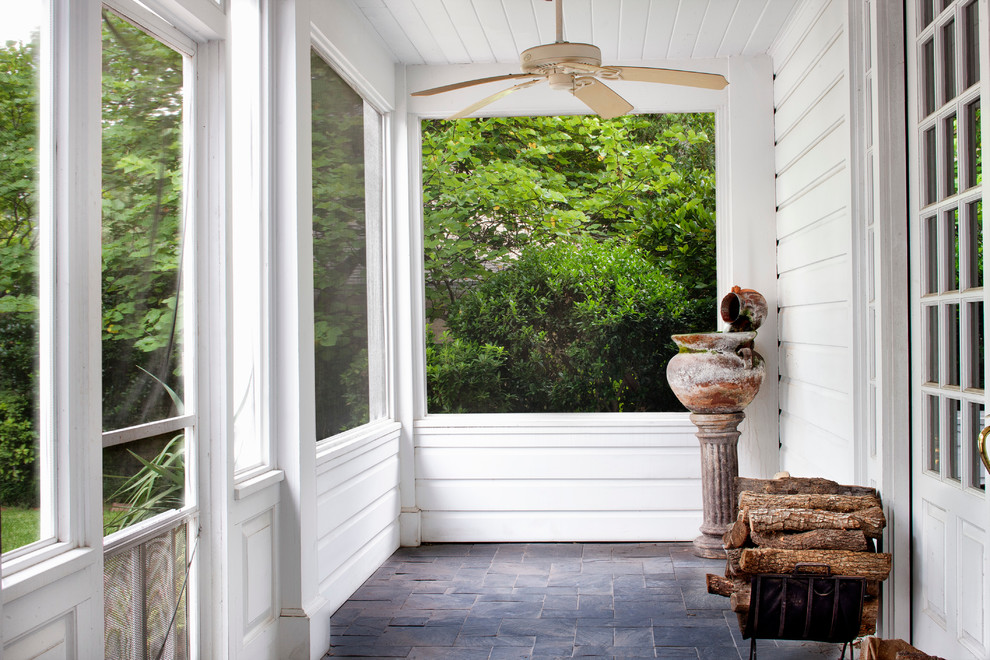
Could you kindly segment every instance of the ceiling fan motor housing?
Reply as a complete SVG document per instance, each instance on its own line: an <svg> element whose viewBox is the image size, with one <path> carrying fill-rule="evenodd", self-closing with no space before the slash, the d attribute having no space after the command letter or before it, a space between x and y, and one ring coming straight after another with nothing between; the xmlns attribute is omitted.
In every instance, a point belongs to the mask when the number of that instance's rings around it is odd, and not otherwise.
<svg viewBox="0 0 990 660"><path fill-rule="evenodd" d="M595 66L601 66L601 52L599 48L591 44L564 42L540 45L525 50L521 53L520 60L521 67L524 73L543 74L554 68L565 67L569 63L574 63Z"/></svg>

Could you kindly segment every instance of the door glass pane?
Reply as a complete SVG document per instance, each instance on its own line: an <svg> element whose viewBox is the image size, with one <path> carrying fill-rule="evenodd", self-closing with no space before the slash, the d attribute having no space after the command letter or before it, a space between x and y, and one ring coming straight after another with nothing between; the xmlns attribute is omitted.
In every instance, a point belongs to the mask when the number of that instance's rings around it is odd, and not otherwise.
<svg viewBox="0 0 990 660"><path fill-rule="evenodd" d="M103 365L103 429L112 431L185 414L183 301L187 278L181 276L185 235L183 204L183 57L171 48L106 9L103 13L102 89L103 99L102 155ZM104 451L104 490L106 514L119 521L108 532L185 503L184 431L109 445Z"/></svg>
<svg viewBox="0 0 990 660"><path fill-rule="evenodd" d="M956 96L955 44L955 23L952 19L942 27L942 83L943 101L947 102Z"/></svg>
<svg viewBox="0 0 990 660"><path fill-rule="evenodd" d="M974 403L968 403L967 408L970 419L970 427L972 431L969 435L970 440L969 444L970 462L969 486L985 491L986 471L979 454L978 441L978 435L984 425L984 406Z"/></svg>
<svg viewBox="0 0 990 660"><path fill-rule="evenodd" d="M946 386L959 386L960 381L959 330L959 320L960 308L959 304L947 304L946 309L946 327L945 331L946 337L946 346L945 350L946 362Z"/></svg>
<svg viewBox="0 0 990 660"><path fill-rule="evenodd" d="M932 216L925 219L924 223L925 227L925 239L926 249L925 253L926 257L925 262L925 294L935 294L939 292L939 279L938 275L939 261L938 257L939 253L938 248L939 244L938 235L938 220L936 216Z"/></svg>
<svg viewBox="0 0 990 660"><path fill-rule="evenodd" d="M965 83L968 88L977 83L980 78L979 33L979 20L978 3L974 0L963 9L963 19L965 23L963 60L965 68Z"/></svg>
<svg viewBox="0 0 990 660"><path fill-rule="evenodd" d="M934 203L938 200L938 155L936 146L937 142L936 130L934 126L924 132L923 139L923 143L925 156L924 165L925 196L924 200L925 206Z"/></svg>
<svg viewBox="0 0 990 660"><path fill-rule="evenodd" d="M51 511L40 512L42 493L41 483L50 473L50 466L42 466L46 459L40 442L39 416L40 412L39 371L40 347L39 262L41 231L38 193L39 113L38 109L40 37L44 2L28 0L17 4L17 11L5 11L0 23L0 87L3 104L0 113L0 507L4 508L0 517L2 552L7 552L42 539L42 527L51 528Z"/></svg>
<svg viewBox="0 0 990 660"><path fill-rule="evenodd" d="M969 281L970 287L983 287L983 259L982 252L983 248L982 223L982 201L971 202L967 207L967 231L969 243Z"/></svg>
<svg viewBox="0 0 990 660"><path fill-rule="evenodd" d="M922 29L931 24L934 19L935 13L934 4L935 0L920 0L920 7L921 23Z"/></svg>
<svg viewBox="0 0 990 660"><path fill-rule="evenodd" d="M959 288L959 230L958 209L952 209L944 214L945 222L946 242L945 240L946 251L945 258L948 281L947 291L957 291Z"/></svg>
<svg viewBox="0 0 990 660"><path fill-rule="evenodd" d="M981 114L980 101L976 100L966 106L965 112L966 130L966 151L965 155L966 165L966 187L970 188L981 184L982 178L982 155L981 132Z"/></svg>
<svg viewBox="0 0 990 660"><path fill-rule="evenodd" d="M925 308L927 317L926 330L926 339L927 363L926 382L938 384L940 379L939 374L939 309L937 305L932 305Z"/></svg>
<svg viewBox="0 0 990 660"><path fill-rule="evenodd" d="M957 481L961 481L962 434L963 430L961 407L961 402L956 399L948 399L948 439L948 478Z"/></svg>
<svg viewBox="0 0 990 660"><path fill-rule="evenodd" d="M313 224L316 408L316 440L324 439L368 422L370 414L368 351L368 288L365 166L364 100L317 53L311 52L312 95Z"/></svg>
<svg viewBox="0 0 990 660"><path fill-rule="evenodd" d="M926 408L927 416L927 436L926 440L927 448L927 469L934 472L939 472L940 468L940 429L939 398L935 396L926 396L927 404Z"/></svg>
<svg viewBox="0 0 990 660"><path fill-rule="evenodd" d="M985 385L984 378L985 361L984 350L984 305L983 301L967 303L968 330L967 343L969 347L969 363L967 388L984 389Z"/></svg>
<svg viewBox="0 0 990 660"><path fill-rule="evenodd" d="M956 115L954 114L943 120L943 139L945 166L945 176L943 197L954 195L958 190L959 161L958 150L958 128Z"/></svg>
<svg viewBox="0 0 990 660"><path fill-rule="evenodd" d="M922 45L922 56L921 60L922 72L922 115L927 116L936 110L935 85L935 49L933 39L930 39Z"/></svg>

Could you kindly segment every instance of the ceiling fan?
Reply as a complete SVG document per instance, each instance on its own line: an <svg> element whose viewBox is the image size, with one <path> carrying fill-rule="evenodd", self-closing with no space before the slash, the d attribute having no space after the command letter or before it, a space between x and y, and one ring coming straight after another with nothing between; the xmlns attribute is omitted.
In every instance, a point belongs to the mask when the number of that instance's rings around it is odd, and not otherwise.
<svg viewBox="0 0 990 660"><path fill-rule="evenodd" d="M500 75L451 84L415 92L412 96L427 96L487 83L508 80L527 79L522 82L484 98L451 115L448 119L462 118L516 91L545 82L553 89L569 91L598 115L607 119L625 114L634 109L632 105L603 82L605 80L636 81L679 85L719 90L729 84L723 75L672 69L622 66L601 66L601 49L591 44L566 42L563 38L562 13L562 0L555 0L556 20L556 39L554 43L540 45L526 49L520 55L522 73Z"/></svg>

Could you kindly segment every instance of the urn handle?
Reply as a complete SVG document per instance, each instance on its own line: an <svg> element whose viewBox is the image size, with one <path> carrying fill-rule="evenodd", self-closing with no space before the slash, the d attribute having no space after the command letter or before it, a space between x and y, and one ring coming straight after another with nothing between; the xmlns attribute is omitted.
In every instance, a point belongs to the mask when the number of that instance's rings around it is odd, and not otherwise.
<svg viewBox="0 0 990 660"><path fill-rule="evenodd" d="M736 352L742 360L746 369L753 369L753 348L748 346L743 346Z"/></svg>

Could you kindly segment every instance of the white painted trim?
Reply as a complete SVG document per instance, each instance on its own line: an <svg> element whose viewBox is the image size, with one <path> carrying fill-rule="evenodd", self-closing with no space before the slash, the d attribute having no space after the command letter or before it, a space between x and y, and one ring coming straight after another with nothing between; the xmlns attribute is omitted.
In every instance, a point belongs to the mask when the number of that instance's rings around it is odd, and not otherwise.
<svg viewBox="0 0 990 660"><path fill-rule="evenodd" d="M363 98L382 114L386 114L394 109L388 100L368 79L362 72L361 68L357 66L315 25L311 25L311 38L313 46L330 66Z"/></svg>
<svg viewBox="0 0 990 660"><path fill-rule="evenodd" d="M325 464L339 459L353 452L362 450L371 445L381 441L395 439L398 435L401 428L399 423L388 420L381 420L334 436L333 441L317 447L316 468L319 473Z"/></svg>
<svg viewBox="0 0 990 660"><path fill-rule="evenodd" d="M279 470L269 470L263 474L237 482L234 488L234 495L233 500L238 501L243 500L259 492L284 481L285 475L283 471Z"/></svg>

